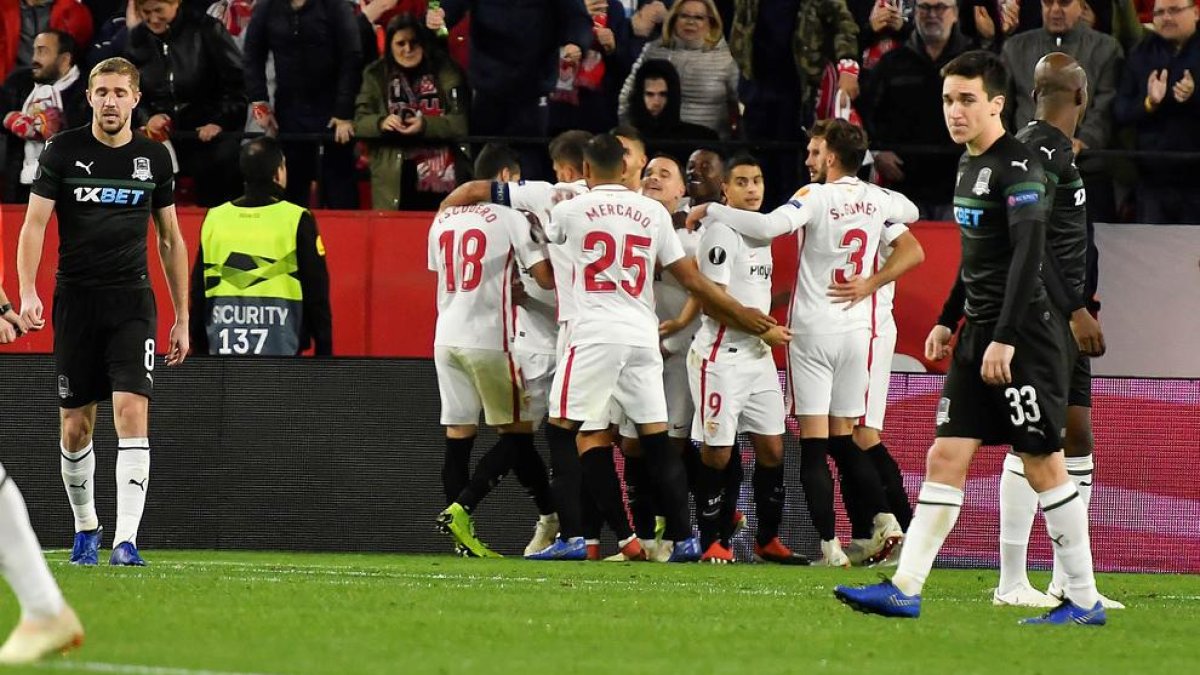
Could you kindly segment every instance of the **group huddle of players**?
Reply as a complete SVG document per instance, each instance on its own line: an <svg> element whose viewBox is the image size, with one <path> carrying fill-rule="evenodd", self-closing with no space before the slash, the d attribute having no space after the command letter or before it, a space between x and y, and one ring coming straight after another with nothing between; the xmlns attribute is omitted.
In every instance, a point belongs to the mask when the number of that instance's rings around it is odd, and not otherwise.
<svg viewBox="0 0 1200 675"><path fill-rule="evenodd" d="M925 578L961 507L967 467L981 443L1008 443L1015 452L1004 466L1024 487L1001 487L1005 573L995 603L1055 608L1036 622L1103 624L1108 600L1096 593L1087 532L1085 487L1091 487L1088 357L1103 353L1102 335L1081 301L1086 244L1085 195L1069 144L1087 99L1086 73L1068 55L1050 54L1038 66L1039 119L1013 138L1000 121L1006 72L994 55L973 51L946 66L943 101L949 134L965 148L953 201L964 247L955 287L926 343L927 359L947 358L954 332L965 318L937 413L937 434L915 512L910 510L899 471L880 440L895 333L892 282L921 262L925 253L906 225L918 219L918 209L904 196L856 178L868 146L863 131L839 119L820 122L811 130L806 163L813 181L772 213L760 213L763 173L753 158L739 155L723 162L718 191L704 189L704 165L720 160L707 150L692 154L686 172L667 155L649 160L632 132L562 134L549 148L559 183L521 182L516 162L482 152L476 176L448 197L429 232L429 268L440 275L435 359L447 438L443 478L448 506L437 519L463 555L495 556L476 536L470 513L502 476L513 471L542 514L525 555L536 560L599 560L599 532L606 524L618 538L617 560L733 562L730 540L746 523L736 505L744 475L735 435L746 432L754 448L755 559L785 564L809 564L778 538L785 497L781 438L790 415L801 438L801 481L825 565L872 564L899 557L895 582L836 590L837 597L856 609L891 616L917 617ZM772 239L798 231L799 259L785 326L771 319ZM1034 513L1041 504L1055 549L1056 576L1047 595L1030 588L1023 560ZM833 480L826 456L834 457L853 533L845 549L834 533ZM500 441L467 471L480 411ZM545 416L552 478L534 448L533 432ZM633 523L626 516L612 450L618 436ZM787 393L781 387L770 348L787 345ZM692 535L692 497L699 537Z"/></svg>

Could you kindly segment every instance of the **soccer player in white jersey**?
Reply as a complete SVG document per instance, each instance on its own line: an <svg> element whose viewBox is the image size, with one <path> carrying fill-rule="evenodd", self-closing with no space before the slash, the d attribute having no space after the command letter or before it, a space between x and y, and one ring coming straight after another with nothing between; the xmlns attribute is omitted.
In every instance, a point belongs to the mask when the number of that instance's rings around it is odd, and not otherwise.
<svg viewBox="0 0 1200 675"><path fill-rule="evenodd" d="M511 350L516 326L510 287L516 264L529 270L537 285L549 290L554 284L551 268L524 215L504 206L485 204L447 208L439 213L429 232L429 269L438 273L438 313L434 353L442 407L441 420L447 435L446 466L470 455L481 409L486 423L499 431L499 443L481 458L467 485L461 485L462 473L443 468L443 480L450 506L438 516L438 525L472 556L495 556L475 535L470 513L510 469L542 464L533 443L533 429L529 399L520 368ZM476 163L476 175L500 175L517 167L515 155L492 145L484 149ZM554 513L543 466L535 500L544 517Z"/></svg>
<svg viewBox="0 0 1200 675"><path fill-rule="evenodd" d="M20 622L0 648L0 665L12 665L32 662L51 654L79 646L84 639L83 629L76 615L66 602L47 565L38 540L30 524L24 499L16 485L0 464L0 569L17 599L21 612ZM0 287L0 344L8 344L30 330L29 324L12 309L4 290Z"/></svg>
<svg viewBox="0 0 1200 675"><path fill-rule="evenodd" d="M550 394L550 414L577 423L602 417L613 398L637 426L644 458L667 519L667 529L660 551L673 552L674 543L691 537L686 481L680 457L671 450L667 438L667 410L662 384L662 358L658 348L658 326L651 275L656 264L660 264L707 304L710 311L755 334L766 332L775 323L761 311L745 308L700 275L693 260L684 256L668 212L659 204L620 185L626 166L623 146L612 133L593 136L585 148L584 173L591 192L555 206L547 232L550 241L564 246L575 269L574 297L576 304L568 350L560 362ZM622 553L630 558L644 557L640 543L630 528L622 504L612 451L594 449L581 456L584 484L618 538ZM575 439L560 439L556 442L569 443ZM590 447L581 439L579 447Z"/></svg>
<svg viewBox="0 0 1200 675"><path fill-rule="evenodd" d="M868 277L857 277L842 283L834 281L830 286L830 297L836 302L869 302L872 307L872 340L868 355L869 377L865 415L858 419L853 434L856 446L863 450L867 459L879 476L888 510L894 515L902 530L907 530L912 517L912 508L903 484L903 475L881 439L897 331L892 309L894 304L895 282L882 283L883 276L875 274ZM882 269L893 255L898 257L892 268L898 277L923 262L925 253L919 242L905 224L896 223L884 228L874 266L875 270ZM879 562L879 551L872 552L871 532L873 528L872 513L848 507L853 529L857 531L846 553L853 565L868 565ZM888 557L895 560L899 550L894 548ZM845 495L848 502L854 502L857 495Z"/></svg>
<svg viewBox="0 0 1200 675"><path fill-rule="evenodd" d="M733 455L737 431L749 433L755 448L756 459L753 483L757 517L755 553L760 560L785 564L809 564L806 558L794 553L778 539L785 498L782 435L785 429L784 400L770 345L758 336L741 332L706 314L688 353L689 385L697 406L691 433L702 444L696 482L697 512L704 562L729 563L735 559L729 542L735 531L734 513L741 484L740 458ZM764 311L770 310L773 263L770 240L745 238L714 218L708 218L700 238L698 259L701 272L742 304ZM763 201L763 173L757 162L749 156L733 157L725 167L722 187L728 207L757 212ZM782 325L771 332L782 341L791 335Z"/></svg>
<svg viewBox="0 0 1200 675"><path fill-rule="evenodd" d="M523 370L531 398L531 416L538 422L546 412L549 385L569 332L568 323L575 309L571 294L574 270L559 246L546 245L545 249L556 279L553 298L534 289L537 284L523 283L534 302L518 304L514 353ZM592 135L581 131L567 131L556 137L548 147L558 183L554 184L542 181L472 180L458 187L443 201L443 207L490 202L514 208L537 219L535 232L542 241L551 210L558 202L588 191L582 173L582 147ZM582 488L577 452L553 452L555 434L575 437L565 420L551 418L545 430L547 444L551 449L551 488L557 516L553 520L540 518L525 554L532 559L583 559L587 554L581 509ZM552 322L535 315L534 303L543 307L552 299ZM547 367L545 356L548 352L551 360Z"/></svg>
<svg viewBox="0 0 1200 675"><path fill-rule="evenodd" d="M817 183L801 188L789 202L767 215L716 205L697 207L691 217L703 216L705 211L745 236L768 238L803 229L798 273L788 323L795 337L790 347L788 361L791 413L799 417L802 453L801 479L812 520L821 538L822 564L849 567L849 561L836 536L833 502L833 483L825 455L832 455L863 508L874 514L873 550L881 550L897 544L903 535L893 515L887 512L881 484L852 440L854 421L865 413L871 313L869 304L857 303L846 308L827 297L830 281L841 282L872 274L871 266L886 223L915 221L918 210L906 197L859 180L854 176L867 148L865 132L841 120L825 120L813 126L807 164ZM878 272L886 281L894 272L886 266Z"/></svg>

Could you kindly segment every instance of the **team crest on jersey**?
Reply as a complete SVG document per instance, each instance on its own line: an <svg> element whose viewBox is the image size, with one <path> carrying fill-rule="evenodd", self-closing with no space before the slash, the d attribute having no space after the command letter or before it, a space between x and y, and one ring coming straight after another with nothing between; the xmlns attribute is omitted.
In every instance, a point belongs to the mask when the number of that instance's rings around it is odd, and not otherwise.
<svg viewBox="0 0 1200 675"><path fill-rule="evenodd" d="M69 379L66 375L58 375L58 392L59 398L64 399L69 398L72 394Z"/></svg>
<svg viewBox="0 0 1200 675"><path fill-rule="evenodd" d="M950 399L943 397L939 400L936 417L936 425L942 425L950 423Z"/></svg>
<svg viewBox="0 0 1200 675"><path fill-rule="evenodd" d="M151 171L151 164L149 159L145 157L137 157L133 159L134 169L131 177L136 180L151 181L153 178Z"/></svg>
<svg viewBox="0 0 1200 675"><path fill-rule="evenodd" d="M719 429L720 424L717 420L713 419L705 420L704 426L706 435L711 436L715 436Z"/></svg>
<svg viewBox="0 0 1200 675"><path fill-rule="evenodd" d="M989 187L992 171L990 167L984 167L979 173L972 189L972 193L978 196L986 195L990 193L990 187Z"/></svg>

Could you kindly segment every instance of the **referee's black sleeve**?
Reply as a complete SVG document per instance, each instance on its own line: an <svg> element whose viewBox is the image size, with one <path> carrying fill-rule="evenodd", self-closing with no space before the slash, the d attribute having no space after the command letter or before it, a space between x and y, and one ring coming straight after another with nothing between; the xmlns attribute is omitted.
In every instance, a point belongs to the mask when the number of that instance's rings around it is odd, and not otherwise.
<svg viewBox="0 0 1200 675"><path fill-rule="evenodd" d="M311 212L306 211L300 220L297 230L297 263L303 295L304 334L301 338L302 348L307 346L309 337L315 344L315 356L332 356L332 322L329 277L323 247L319 242L319 235L315 219Z"/></svg>
<svg viewBox="0 0 1200 675"><path fill-rule="evenodd" d="M202 246L198 245L192 273L189 294L189 330L192 355L207 355L209 351L207 332L208 311L205 293L203 269L203 253Z"/></svg>

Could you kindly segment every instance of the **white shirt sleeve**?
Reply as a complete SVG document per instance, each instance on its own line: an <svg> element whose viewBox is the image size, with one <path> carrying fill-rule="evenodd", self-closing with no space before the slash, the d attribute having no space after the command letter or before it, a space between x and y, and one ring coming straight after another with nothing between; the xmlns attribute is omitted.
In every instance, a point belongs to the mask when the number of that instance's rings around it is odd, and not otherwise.
<svg viewBox="0 0 1200 675"><path fill-rule="evenodd" d="M657 242L657 260L664 269L687 255L669 217L658 219L656 236ZM665 209L662 214L666 214Z"/></svg>
<svg viewBox="0 0 1200 675"><path fill-rule="evenodd" d="M566 207L565 202L554 207L550 212L549 222L544 225L544 229L548 243L563 245L567 239L568 221L570 217L570 211Z"/></svg>
<svg viewBox="0 0 1200 675"><path fill-rule="evenodd" d="M904 195L894 191L886 190L885 192L889 195L890 201L887 207L886 221L896 223L912 223L919 219L919 211L916 205Z"/></svg>
<svg viewBox="0 0 1200 675"><path fill-rule="evenodd" d="M883 245L890 246L902 235L909 231L907 225L901 222L896 222L886 221L881 234L881 241Z"/></svg>
<svg viewBox="0 0 1200 675"><path fill-rule="evenodd" d="M818 201L817 192L811 190L811 186L807 186L796 193L791 200L769 213L765 214L733 208L725 205L713 204L709 206L708 213L740 234L755 239L768 240L797 231L809 223L813 218L817 210L813 202Z"/></svg>
<svg viewBox="0 0 1200 675"><path fill-rule="evenodd" d="M438 258L437 259L439 243L437 237L439 231L436 226L437 220L435 219L434 224L430 229L428 236L427 249L427 266L429 270L435 272L439 271Z"/></svg>
<svg viewBox="0 0 1200 675"><path fill-rule="evenodd" d="M492 183L492 201L495 203L540 214L548 212L553 205L554 188L550 183L541 181L497 183Z"/></svg>
<svg viewBox="0 0 1200 675"><path fill-rule="evenodd" d="M714 223L707 226L700 240L700 244L697 258L700 272L715 283L728 286L732 277L733 262L741 245L740 236L730 228L721 223Z"/></svg>
<svg viewBox="0 0 1200 675"><path fill-rule="evenodd" d="M527 269L541 261L546 259L546 255L542 248L534 239L530 231L530 224L523 215L510 209L503 214L506 228L509 233L517 259L523 268Z"/></svg>

